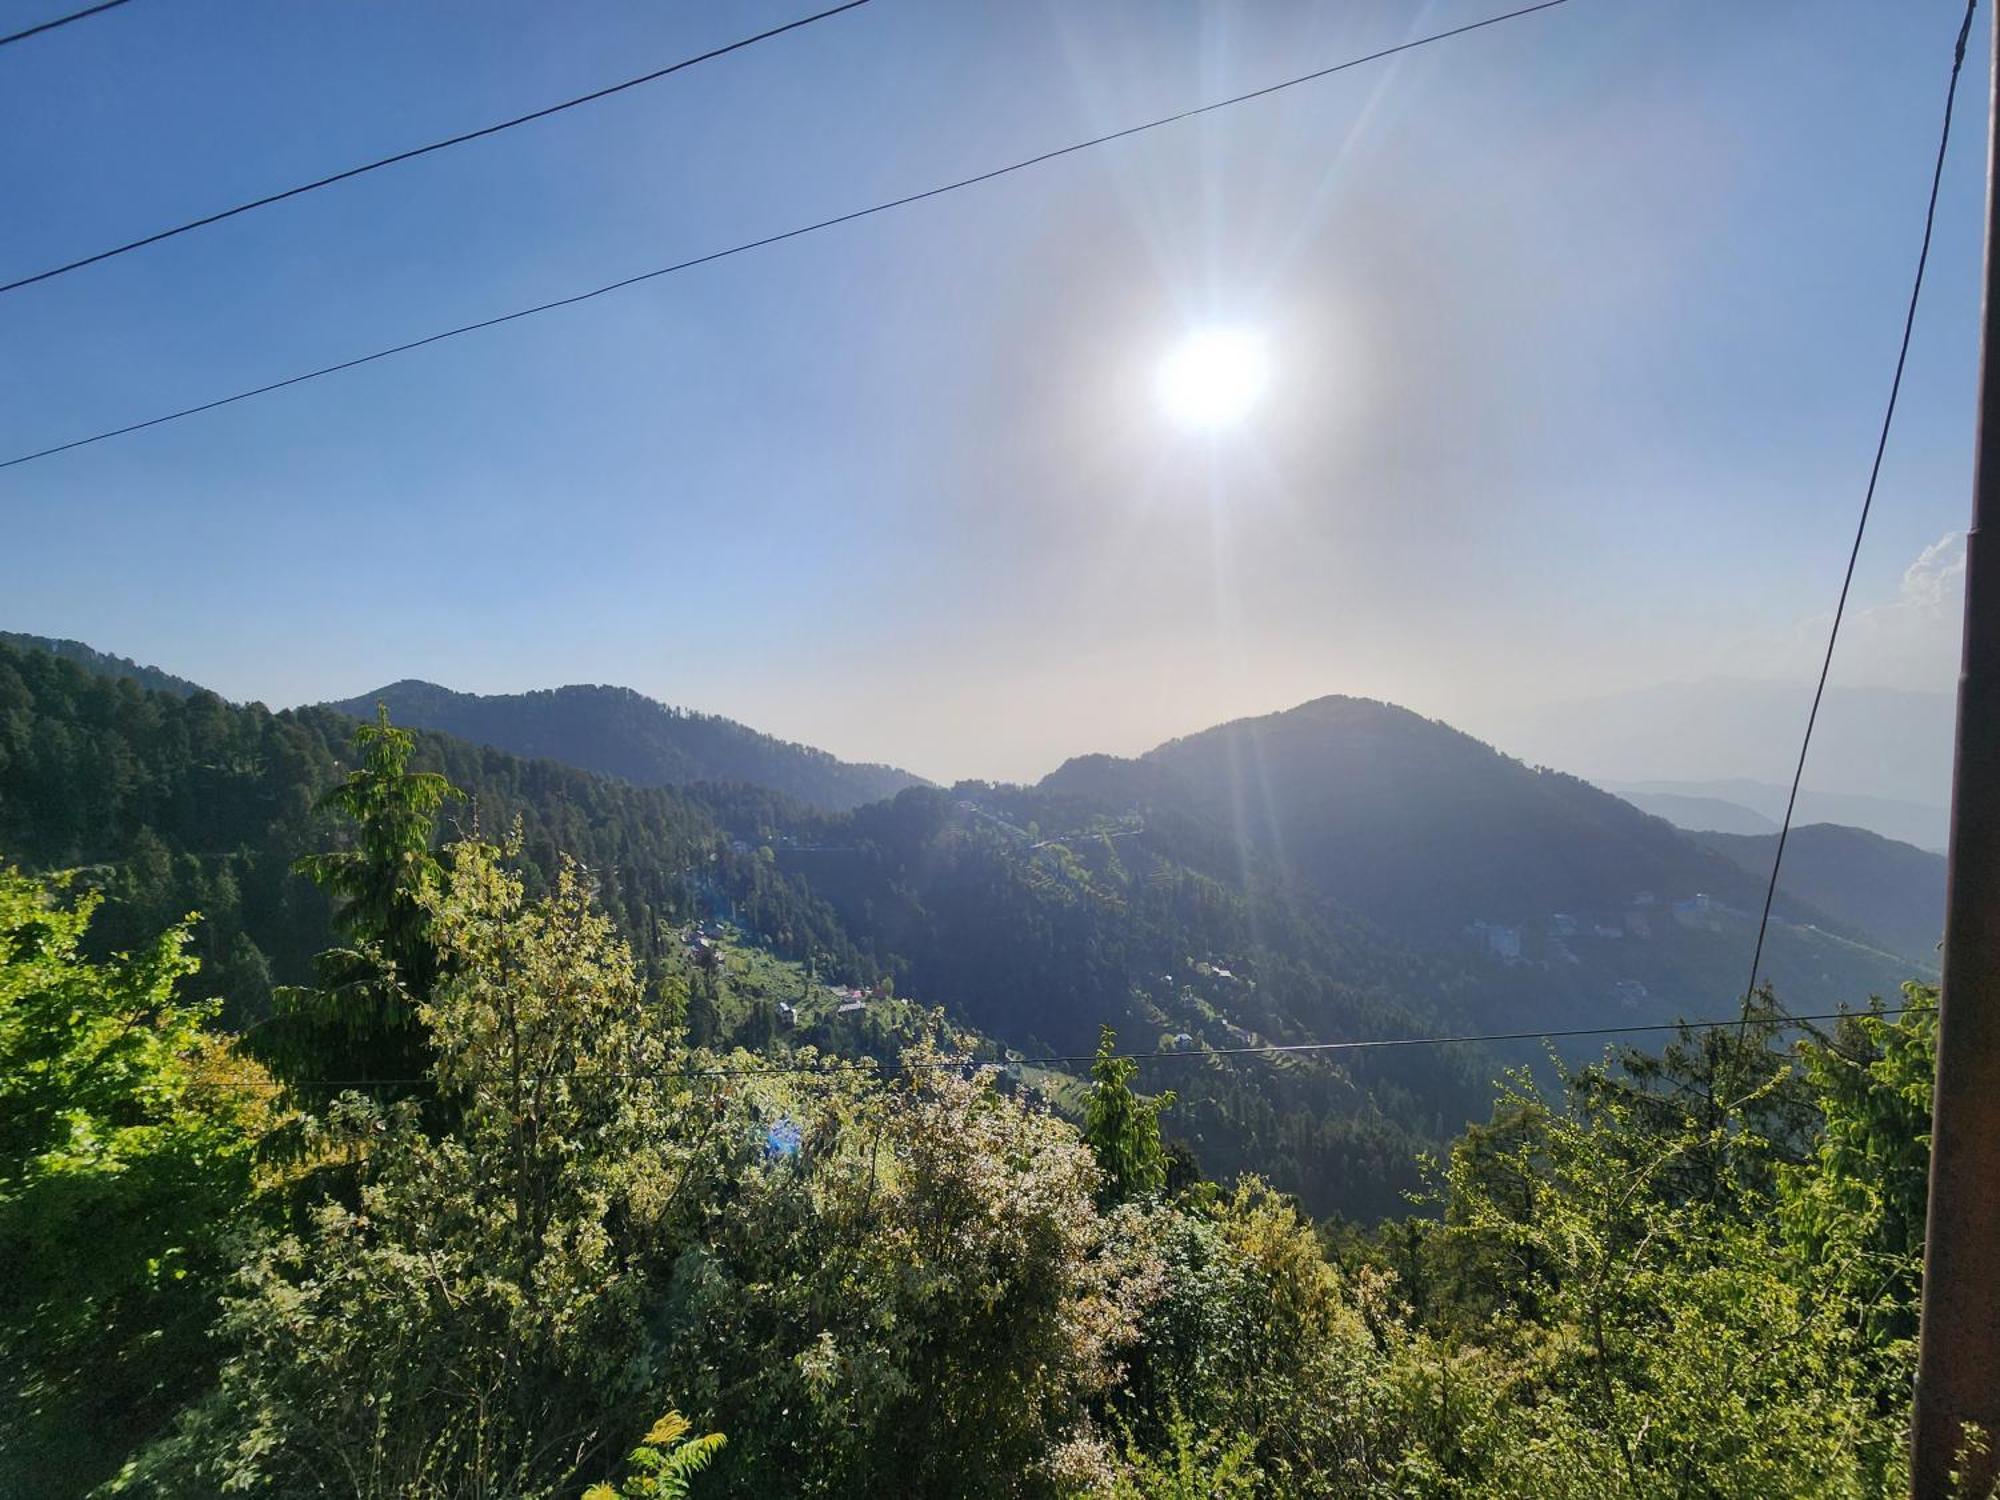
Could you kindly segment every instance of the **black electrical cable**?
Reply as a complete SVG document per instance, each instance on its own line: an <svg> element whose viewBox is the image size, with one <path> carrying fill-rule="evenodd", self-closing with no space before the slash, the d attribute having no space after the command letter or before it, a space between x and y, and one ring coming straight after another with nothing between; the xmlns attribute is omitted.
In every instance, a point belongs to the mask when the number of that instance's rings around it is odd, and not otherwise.
<svg viewBox="0 0 2000 1500"><path fill-rule="evenodd" d="M1409 1036L1310 1043L1249 1045L1226 1048L1181 1048L1117 1054L1126 1061L1192 1061L1222 1057L1300 1054L1571 1039L1719 1029L1737 1025L1735 1017L1624 1025L1432 1036ZM812 1065L782 1064L702 1069L662 1068L633 1071L589 1068L568 1071L561 1076L615 1079L741 1077L920 1071L962 1071L969 1068L1027 1067L1054 1068L1095 1062L1095 1053L991 1059L961 1057L924 1062L840 1059ZM1832 1012L1786 1017L1788 1023L1834 1022L1868 1016L1887 1018L1934 1012L1935 1006L1914 1005L1882 1010ZM293 1080L290 1086L333 1089L423 1085L433 1081L426 1077Z"/></svg>
<svg viewBox="0 0 2000 1500"><path fill-rule="evenodd" d="M648 281L797 238L990 181L1056 159L1256 99L1397 54L1565 4L1568 0L1542 0L1536 4L1408 41L1267 86L1048 151L960 179L639 273L589 290L456 327L229 395L0 461L0 468L9 468L223 407L478 331L581 303Z"/></svg>
<svg viewBox="0 0 2000 1500"><path fill-rule="evenodd" d="M0 47L7 46L121 6L130 0L103 0L101 3L52 19L0 37Z"/></svg>
<svg viewBox="0 0 2000 1500"><path fill-rule="evenodd" d="M1861 508L1794 771L1760 916L1748 981L1743 995L1739 1040L1747 1023L1757 987L1773 903L1808 753L1827 682L1838 636L1888 445L1911 344L1930 249L1950 135L1951 119L1977 1L1970 0L1956 41L1921 241L1893 375Z"/></svg>
<svg viewBox="0 0 2000 1500"><path fill-rule="evenodd" d="M865 0L848 0L842 4L732 42L635 78L489 125L359 165L285 190L260 197L0 285L2 295L241 215L394 165L505 131L642 85L869 3Z"/></svg>

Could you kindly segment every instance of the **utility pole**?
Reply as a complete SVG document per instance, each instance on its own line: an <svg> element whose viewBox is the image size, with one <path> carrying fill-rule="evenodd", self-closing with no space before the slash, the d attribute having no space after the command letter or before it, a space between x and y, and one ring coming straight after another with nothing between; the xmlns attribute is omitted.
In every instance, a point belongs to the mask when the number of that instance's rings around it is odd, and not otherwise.
<svg viewBox="0 0 2000 1500"><path fill-rule="evenodd" d="M2000 1467L2000 258L2000 202L1995 195L1995 169L2000 151L2000 50L2000 24L1993 28L1980 373L1976 419L1973 515L1966 539L1965 610L1953 780L1948 885L1918 1372L1912 1427L1912 1495L1917 1500L1989 1495ZM1966 1459L1959 1490L1950 1485L1970 1424L1983 1430L1986 1452Z"/></svg>

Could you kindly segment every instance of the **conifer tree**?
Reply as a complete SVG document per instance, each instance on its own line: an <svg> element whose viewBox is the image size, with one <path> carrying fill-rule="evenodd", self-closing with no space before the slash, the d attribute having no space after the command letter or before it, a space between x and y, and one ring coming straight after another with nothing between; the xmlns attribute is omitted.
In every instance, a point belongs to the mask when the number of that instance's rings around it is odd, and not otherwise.
<svg viewBox="0 0 2000 1500"><path fill-rule="evenodd" d="M408 770L415 737L390 723L385 707L356 733L361 762L319 804L353 823L351 846L304 857L294 866L332 896L334 926L348 943L317 955L318 986L280 989L274 997L278 1012L261 1047L276 1071L298 1088L326 1082L332 1090L380 1081L371 1091L389 1097L403 1092L429 1071L433 1051L418 1012L440 976L440 962L424 900L445 878L433 847L439 811L458 792L441 774Z"/></svg>

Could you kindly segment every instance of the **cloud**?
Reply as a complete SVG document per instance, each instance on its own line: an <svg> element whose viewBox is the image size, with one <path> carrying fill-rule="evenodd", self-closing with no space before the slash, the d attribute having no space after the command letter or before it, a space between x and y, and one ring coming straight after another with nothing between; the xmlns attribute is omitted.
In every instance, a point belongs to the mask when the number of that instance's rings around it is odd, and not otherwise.
<svg viewBox="0 0 2000 1500"><path fill-rule="evenodd" d="M1965 534L1952 530L1924 548L1905 568L1893 596L1864 606L1859 595L1851 602L1834 655L1834 680L1849 685L1951 692L1958 672L1965 561ZM1822 611L1796 619L1783 636L1725 642L1714 669L1724 674L1807 680L1817 676L1832 612Z"/></svg>
<svg viewBox="0 0 2000 1500"><path fill-rule="evenodd" d="M1965 533L1953 530L1924 548L1904 570L1896 597L1855 614L1835 660L1844 680L1882 685L1948 689L1957 673L1965 567Z"/></svg>
<svg viewBox="0 0 2000 1500"><path fill-rule="evenodd" d="M1926 547L1904 572L1899 599L1894 603L1868 612L1872 615L1894 610L1912 610L1935 614L1948 610L1952 620L1957 620L1966 566L1965 532L1953 531Z"/></svg>

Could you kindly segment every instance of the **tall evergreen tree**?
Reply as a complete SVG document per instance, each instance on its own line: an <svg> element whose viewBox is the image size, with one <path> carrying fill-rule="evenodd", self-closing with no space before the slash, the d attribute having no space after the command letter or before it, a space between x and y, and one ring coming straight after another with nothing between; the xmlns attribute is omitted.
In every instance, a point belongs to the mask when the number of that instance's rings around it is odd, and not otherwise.
<svg viewBox="0 0 2000 1500"><path fill-rule="evenodd" d="M340 814L354 825L351 846L304 857L294 867L330 894L334 926L348 943L317 955L318 987L286 987L275 994L277 1014L260 1046L275 1070L299 1091L376 1084L368 1091L394 1097L428 1074L434 1055L418 1011L440 977L441 963L425 902L446 878L433 848L439 811L459 793L442 774L408 770L415 737L390 723L384 707L375 722L356 731L361 763L321 799L320 809Z"/></svg>

